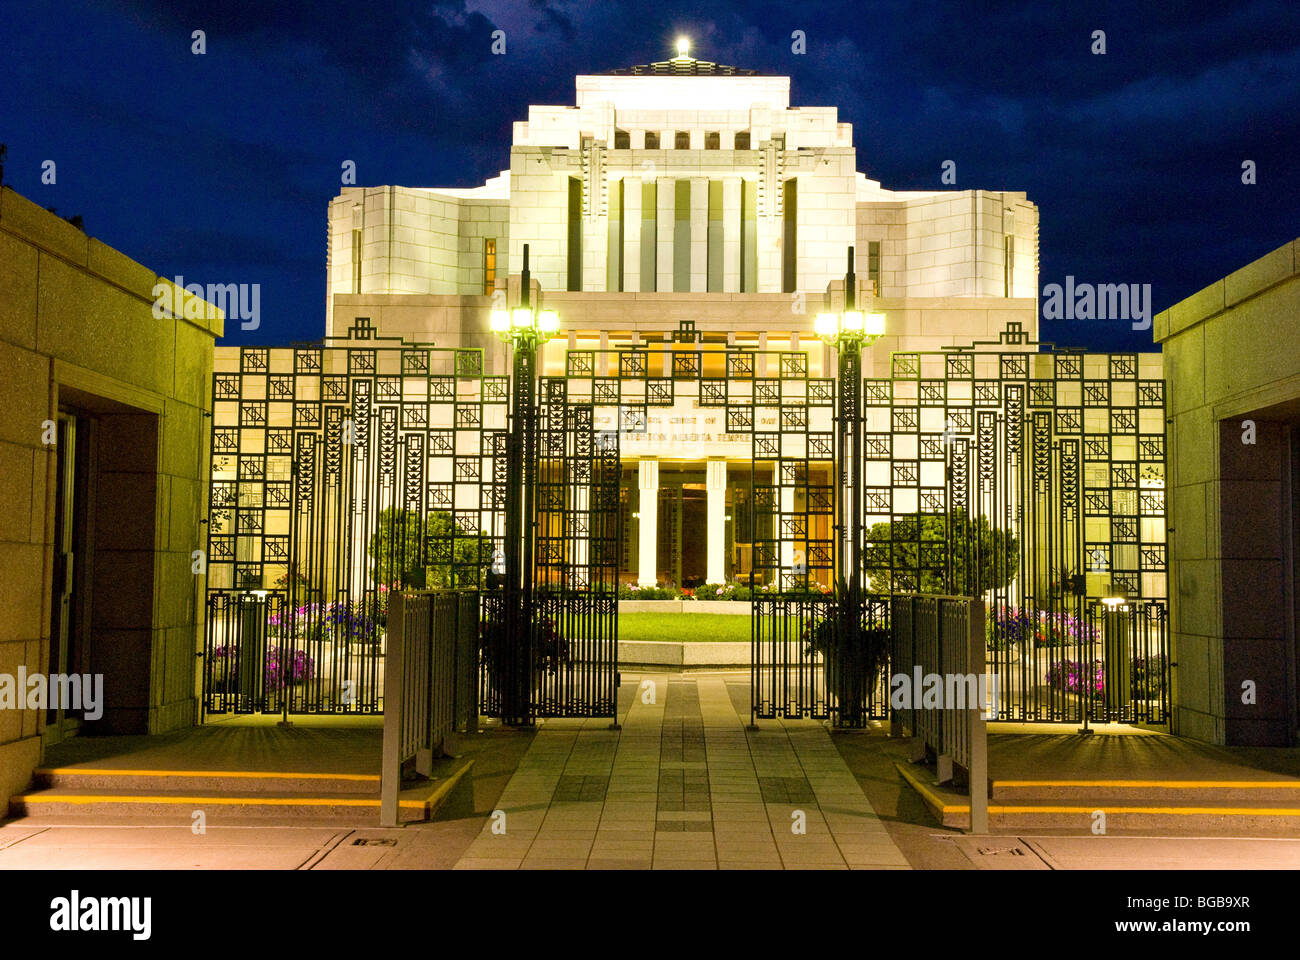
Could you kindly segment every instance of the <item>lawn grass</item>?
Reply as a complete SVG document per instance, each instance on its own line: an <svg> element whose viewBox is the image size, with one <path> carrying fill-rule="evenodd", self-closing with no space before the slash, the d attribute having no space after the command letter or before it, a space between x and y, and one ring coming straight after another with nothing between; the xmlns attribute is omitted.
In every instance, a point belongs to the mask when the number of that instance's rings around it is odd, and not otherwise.
<svg viewBox="0 0 1300 960"><path fill-rule="evenodd" d="M659 641L674 642L693 641L716 642L751 642L751 617L742 615L635 612L619 613L619 641Z"/></svg>

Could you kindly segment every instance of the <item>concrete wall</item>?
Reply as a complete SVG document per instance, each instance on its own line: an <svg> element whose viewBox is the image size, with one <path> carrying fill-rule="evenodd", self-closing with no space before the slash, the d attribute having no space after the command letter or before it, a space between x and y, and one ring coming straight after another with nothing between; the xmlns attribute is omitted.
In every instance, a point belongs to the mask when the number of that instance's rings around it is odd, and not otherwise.
<svg viewBox="0 0 1300 960"><path fill-rule="evenodd" d="M1294 458L1284 439L1300 420L1300 242L1294 240L1155 316L1152 333L1164 350L1171 422L1171 595L1177 732L1214 743L1280 745L1295 742L1294 636L1284 559L1294 557L1284 532L1286 467ZM1242 682L1250 680L1257 686L1256 704L1242 704ZM1243 443L1248 418L1256 423L1255 444Z"/></svg>
<svg viewBox="0 0 1300 960"><path fill-rule="evenodd" d="M191 551L204 547L205 498L213 340L222 333L222 319L153 318L156 274L7 188L0 193L0 410L0 593L0 673L49 671L56 448L43 442L43 424L56 418L60 406L73 405L90 416L97 447L93 455L92 538L95 552L89 559L88 660L81 669L106 674L103 731L157 733L193 723L198 619L204 581L191 573ZM0 812L12 794L23 789L40 757L44 711L0 710Z"/></svg>

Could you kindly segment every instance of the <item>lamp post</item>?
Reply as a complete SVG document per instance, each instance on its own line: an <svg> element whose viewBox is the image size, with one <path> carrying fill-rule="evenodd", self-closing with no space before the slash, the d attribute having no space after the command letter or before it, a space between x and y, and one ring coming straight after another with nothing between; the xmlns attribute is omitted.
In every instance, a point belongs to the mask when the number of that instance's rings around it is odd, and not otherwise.
<svg viewBox="0 0 1300 960"><path fill-rule="evenodd" d="M861 480L862 462L862 420L861 416L862 348L868 346L884 333L884 314L866 314L856 308L856 277L854 269L854 247L848 247L844 310L840 313L819 313L815 320L815 334L837 350L839 448L838 452L840 567L848 562L847 588L837 603L838 639L833 676L840 678L840 708L839 719L859 722L860 698L854 685L850 656L861 653L860 619L863 537Z"/></svg>
<svg viewBox="0 0 1300 960"><path fill-rule="evenodd" d="M516 309L492 311L489 328L503 341L513 346L513 403L507 447L508 483L506 494L504 616L504 633L496 656L494 681L501 698L502 721L506 723L525 725L531 723L532 682L534 497L537 463L537 415L535 389L537 350L559 330L556 311L537 311L531 302L528 244L523 245L520 304Z"/></svg>

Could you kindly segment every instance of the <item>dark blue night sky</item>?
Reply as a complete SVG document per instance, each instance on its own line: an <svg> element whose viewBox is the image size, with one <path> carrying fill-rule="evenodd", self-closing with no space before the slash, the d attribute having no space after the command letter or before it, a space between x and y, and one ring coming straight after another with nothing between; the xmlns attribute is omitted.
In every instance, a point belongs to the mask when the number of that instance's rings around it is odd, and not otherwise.
<svg viewBox="0 0 1300 960"><path fill-rule="evenodd" d="M323 329L326 204L338 192L341 162L355 160L361 185L475 186L507 166L512 121L525 118L528 103L572 104L574 75L668 58L675 35L690 35L695 56L791 77L793 105L835 105L853 128L860 170L892 189L939 189L942 162L957 162L957 188L1024 190L1041 209L1041 287L1052 282L1151 283L1157 311L1300 234L1296 147L1300 142L1300 5L1293 1L1195 5L1121 2L1078 5L1077 12L1054 3L652 3L472 0L367 2L287 0L272 4L77 2L58 5L22 0L4 3L0 65L0 141L8 145L4 182L62 215L81 214L88 232L163 274L198 282L261 283L262 328L224 341L276 343L318 337ZM1151 349L1150 333L1134 333L1124 321L1043 322L1043 338L1099 349ZM507 55L491 55L491 33L506 30ZM190 53L194 29L206 30L207 55ZM1106 31L1107 55L1091 54L1091 33ZM793 30L806 31L807 55L791 53ZM1256 163L1258 183L1242 185L1242 161ZM40 182L44 160L57 163L57 184Z"/></svg>

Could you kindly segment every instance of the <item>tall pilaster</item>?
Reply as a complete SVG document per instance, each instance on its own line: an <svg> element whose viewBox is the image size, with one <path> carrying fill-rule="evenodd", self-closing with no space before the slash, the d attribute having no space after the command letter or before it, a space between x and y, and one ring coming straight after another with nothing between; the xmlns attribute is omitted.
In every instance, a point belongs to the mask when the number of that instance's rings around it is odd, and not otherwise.
<svg viewBox="0 0 1300 960"><path fill-rule="evenodd" d="M707 460L706 486L707 492L707 545L706 582L724 584L726 576L725 546L726 542L726 503L727 461L719 459Z"/></svg>
<svg viewBox="0 0 1300 960"><path fill-rule="evenodd" d="M638 583L641 587L657 585L658 473L658 460L645 458L639 461L638 472L639 502L639 538Z"/></svg>

